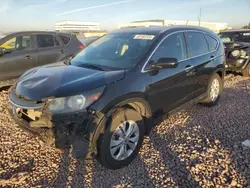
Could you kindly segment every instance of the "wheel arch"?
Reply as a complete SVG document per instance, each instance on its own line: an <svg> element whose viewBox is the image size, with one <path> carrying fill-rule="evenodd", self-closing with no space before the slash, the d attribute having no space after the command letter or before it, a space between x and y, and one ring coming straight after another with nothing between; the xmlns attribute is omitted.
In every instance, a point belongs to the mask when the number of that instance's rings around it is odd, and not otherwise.
<svg viewBox="0 0 250 188"><path fill-rule="evenodd" d="M152 112L151 108L149 104L144 98L138 97L135 97L120 101L112 106L109 106L111 107L105 109L104 114L106 110L107 117L113 114L117 109L124 108L131 108L135 110L142 116L147 118L151 118L152 116Z"/></svg>
<svg viewBox="0 0 250 188"><path fill-rule="evenodd" d="M99 138L103 132L107 129L108 125L108 123L112 114L121 109L128 108L133 109L139 113L143 118L144 121L146 134L148 134L152 128L152 111L150 105L141 95L138 95L130 98L128 97L124 97L128 99L122 99L124 100L117 99L112 102L101 111L101 113L105 115L97 127L93 136L94 145L98 148L98 142Z"/></svg>
<svg viewBox="0 0 250 188"><path fill-rule="evenodd" d="M220 68L216 70L212 76L212 78L214 74L218 74L221 78L223 80L224 80L225 72L225 70L221 68Z"/></svg>
<svg viewBox="0 0 250 188"><path fill-rule="evenodd" d="M149 103L143 98L138 97L134 97L126 100L121 101L118 103L111 109L109 111L107 114L107 118L112 117L110 116L118 110L126 108L132 109L139 113L143 118L145 127L145 133L147 136L150 132L153 126L152 110ZM107 128L108 124L105 124L105 129Z"/></svg>

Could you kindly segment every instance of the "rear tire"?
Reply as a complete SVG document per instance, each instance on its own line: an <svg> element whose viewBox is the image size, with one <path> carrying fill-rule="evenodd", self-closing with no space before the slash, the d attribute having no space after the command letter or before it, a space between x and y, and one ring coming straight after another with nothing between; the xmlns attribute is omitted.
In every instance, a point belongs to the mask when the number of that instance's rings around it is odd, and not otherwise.
<svg viewBox="0 0 250 188"><path fill-rule="evenodd" d="M97 158L102 165L109 169L113 169L113 170L121 168L126 166L130 164L132 160L136 157L141 147L143 141L145 129L144 124L143 118L139 113L134 110L130 109L121 109L113 114L104 133L100 138L98 144L98 156Z"/></svg>
<svg viewBox="0 0 250 188"><path fill-rule="evenodd" d="M223 82L220 76L216 73L217 74L214 74L210 80L208 87L208 91L207 92L208 94L206 98L200 102L200 103L204 104L208 106L213 106L217 104L218 102L223 89Z"/></svg>
<svg viewBox="0 0 250 188"><path fill-rule="evenodd" d="M247 66L242 72L243 77L250 77L250 62Z"/></svg>

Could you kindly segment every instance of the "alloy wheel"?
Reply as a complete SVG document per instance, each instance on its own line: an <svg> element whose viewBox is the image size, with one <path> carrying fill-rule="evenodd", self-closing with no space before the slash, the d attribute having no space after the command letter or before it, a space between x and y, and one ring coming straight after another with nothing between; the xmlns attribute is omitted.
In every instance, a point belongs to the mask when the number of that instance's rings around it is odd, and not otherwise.
<svg viewBox="0 0 250 188"><path fill-rule="evenodd" d="M218 79L214 79L212 82L210 92L210 98L213 102L216 101L219 95L220 89L220 85Z"/></svg>
<svg viewBox="0 0 250 188"><path fill-rule="evenodd" d="M122 122L113 133L111 138L110 145L110 152L112 157L116 160L124 160L130 156L136 148L137 144L139 140L139 128L136 122L132 120L129 120Z"/></svg>

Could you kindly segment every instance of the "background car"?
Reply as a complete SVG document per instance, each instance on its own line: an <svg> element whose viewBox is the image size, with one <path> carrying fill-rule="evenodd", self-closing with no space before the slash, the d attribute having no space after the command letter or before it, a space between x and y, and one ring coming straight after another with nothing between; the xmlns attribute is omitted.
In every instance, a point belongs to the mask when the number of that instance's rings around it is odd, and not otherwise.
<svg viewBox="0 0 250 188"><path fill-rule="evenodd" d="M122 29L106 35L90 45L71 60L69 64L61 64L37 68L26 72L12 88L9 95L10 109L10 114L17 122L22 127L36 133L58 148L64 149L72 146L73 155L79 157L96 154L99 161L108 168L117 169L126 166L135 158L142 144L144 135L150 133L151 127L174 112L194 103L203 103L210 106L217 104L223 88L224 72L224 52L223 45L216 34L211 31L198 27L174 26L168 27Z"/></svg>
<svg viewBox="0 0 250 188"><path fill-rule="evenodd" d="M95 36L89 37L79 36L78 39L86 46L87 46L94 42L95 41L100 38L99 36Z"/></svg>
<svg viewBox="0 0 250 188"><path fill-rule="evenodd" d="M70 57L75 55L82 50L85 46L79 41L75 35L66 33L50 32L37 32L24 32L14 33L6 36L0 40L0 87L11 85L13 84L15 80L27 70L31 68L64 60Z"/></svg>
<svg viewBox="0 0 250 188"><path fill-rule="evenodd" d="M227 70L232 71L240 72L241 73L246 77L250 77L250 30L230 30L232 31L228 31L219 33L219 36L223 42L225 46L226 62Z"/></svg>

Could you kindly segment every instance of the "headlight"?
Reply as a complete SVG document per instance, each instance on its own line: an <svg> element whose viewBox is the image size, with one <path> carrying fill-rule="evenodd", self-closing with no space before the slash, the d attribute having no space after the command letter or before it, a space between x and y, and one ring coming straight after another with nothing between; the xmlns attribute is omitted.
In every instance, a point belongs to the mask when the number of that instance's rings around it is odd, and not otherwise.
<svg viewBox="0 0 250 188"><path fill-rule="evenodd" d="M233 50L231 53L233 57L239 57L241 53L241 51L239 50Z"/></svg>
<svg viewBox="0 0 250 188"><path fill-rule="evenodd" d="M242 57L246 57L247 56L247 52L245 50L241 50L240 52Z"/></svg>
<svg viewBox="0 0 250 188"><path fill-rule="evenodd" d="M73 96L58 98L52 99L50 100L49 111L55 114L65 113L79 111L85 109L89 106L94 102L99 99L103 92L105 88L106 87L103 87L99 88L85 92L82 94L77 95Z"/></svg>

